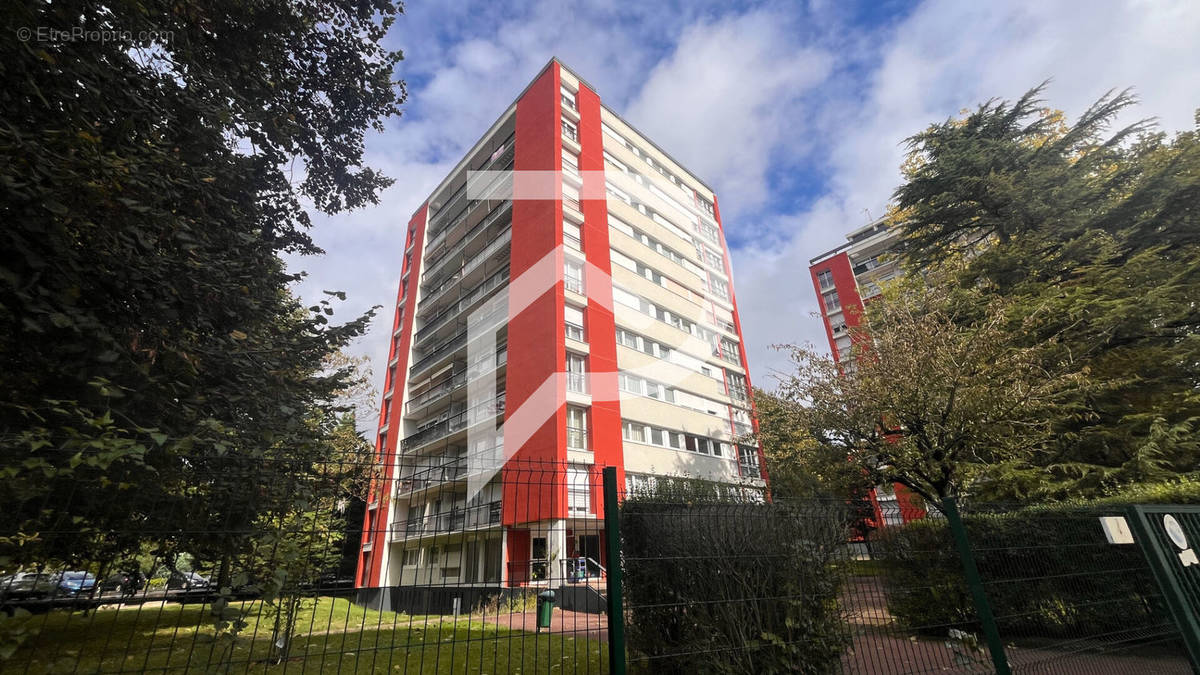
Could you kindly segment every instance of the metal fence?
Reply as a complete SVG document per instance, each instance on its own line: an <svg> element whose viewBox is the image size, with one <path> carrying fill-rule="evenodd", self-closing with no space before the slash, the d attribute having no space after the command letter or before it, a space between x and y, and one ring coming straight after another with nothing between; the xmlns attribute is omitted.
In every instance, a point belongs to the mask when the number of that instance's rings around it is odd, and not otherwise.
<svg viewBox="0 0 1200 675"><path fill-rule="evenodd" d="M187 483L143 489L150 497L94 503L107 476L77 477L25 513L22 530L0 536L0 673L265 672L430 673L923 673L927 672L1192 673L1178 632L1140 549L1107 543L1097 518L1122 513L1119 507L975 505L940 510L908 499L774 501L755 488L677 479L617 483L617 471L591 465L508 460L503 466L449 444L393 466L272 462L185 463L157 471Z"/></svg>

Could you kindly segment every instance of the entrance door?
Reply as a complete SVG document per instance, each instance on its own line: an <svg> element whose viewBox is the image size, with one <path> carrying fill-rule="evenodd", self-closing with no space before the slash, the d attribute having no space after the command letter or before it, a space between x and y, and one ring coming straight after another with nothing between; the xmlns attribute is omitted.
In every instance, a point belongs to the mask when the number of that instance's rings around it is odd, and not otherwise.
<svg viewBox="0 0 1200 675"><path fill-rule="evenodd" d="M577 535L577 548L580 557L589 559L587 563L587 574L592 577L599 576L600 572L598 565L600 560L600 535L592 534L590 535Z"/></svg>
<svg viewBox="0 0 1200 675"><path fill-rule="evenodd" d="M532 541L531 576L533 581L545 580L547 577L547 539L544 537L534 537Z"/></svg>

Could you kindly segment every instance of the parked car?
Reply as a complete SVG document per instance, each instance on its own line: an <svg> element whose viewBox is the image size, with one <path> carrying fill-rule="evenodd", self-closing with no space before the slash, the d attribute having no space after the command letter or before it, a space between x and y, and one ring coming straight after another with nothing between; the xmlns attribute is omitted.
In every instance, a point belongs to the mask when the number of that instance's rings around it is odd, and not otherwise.
<svg viewBox="0 0 1200 675"><path fill-rule="evenodd" d="M198 590L203 589L207 590L211 587L211 583L209 579L193 571L191 572L175 572L170 575L167 582L167 588L170 590Z"/></svg>
<svg viewBox="0 0 1200 675"><path fill-rule="evenodd" d="M57 586L60 592L66 595L73 596L90 594L96 588L97 582L96 576L86 571L65 571L59 577Z"/></svg>
<svg viewBox="0 0 1200 675"><path fill-rule="evenodd" d="M7 600L19 600L48 598L52 597L58 592L59 584L59 575L48 573L22 572L0 578L0 598Z"/></svg>
<svg viewBox="0 0 1200 675"><path fill-rule="evenodd" d="M145 587L147 579L139 572L117 572L107 578L99 584L99 589L101 593L105 593L119 590L124 595L130 596Z"/></svg>

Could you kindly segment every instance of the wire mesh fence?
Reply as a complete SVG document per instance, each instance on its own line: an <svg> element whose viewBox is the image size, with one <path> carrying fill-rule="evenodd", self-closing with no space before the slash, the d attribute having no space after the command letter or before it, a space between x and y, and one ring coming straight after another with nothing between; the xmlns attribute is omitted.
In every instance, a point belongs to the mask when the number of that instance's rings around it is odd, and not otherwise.
<svg viewBox="0 0 1200 675"><path fill-rule="evenodd" d="M621 516L631 671L661 673L708 672L985 673L1005 668L1010 672L1081 673L1191 673L1193 669L1140 550L1107 543L1098 517L1120 514L1120 508L1057 507L1023 508L1016 505L978 505L966 510L963 522L1004 653L1002 667L988 650L984 626L947 518L912 501L873 501L876 516L864 518L861 506L845 500L809 500L799 503L724 496L707 499L690 488L671 486L657 494L628 495Z"/></svg>
<svg viewBox="0 0 1200 675"><path fill-rule="evenodd" d="M148 487L142 492L183 493L180 499L93 501L107 479L98 473L93 485L76 477L30 511L18 532L4 534L0 565L0 673L264 672L435 673L607 673L601 582L604 572L593 482L564 463L510 463L498 471L473 458L430 455L385 467L374 463L273 461L203 463L183 458L177 473L188 481L169 490ZM539 621L538 594L550 591L556 595L548 621Z"/></svg>
<svg viewBox="0 0 1200 675"><path fill-rule="evenodd" d="M911 498L773 500L753 487L639 475L613 485L621 515L607 519L599 465L498 459L494 448L474 453L449 445L394 463L283 460L225 461L191 458L153 468L164 483L127 490L128 499L102 499L121 468L71 477L46 497L22 510L0 541L0 673L105 672L598 673L630 671L653 673L853 673L996 672L975 590L988 600L1005 667L1012 672L1189 673L1192 667L1139 548L1108 544L1097 520L1120 508L968 505L960 520L979 576L973 583L947 517ZM616 629L609 601L620 603ZM614 560L608 541L621 545Z"/></svg>

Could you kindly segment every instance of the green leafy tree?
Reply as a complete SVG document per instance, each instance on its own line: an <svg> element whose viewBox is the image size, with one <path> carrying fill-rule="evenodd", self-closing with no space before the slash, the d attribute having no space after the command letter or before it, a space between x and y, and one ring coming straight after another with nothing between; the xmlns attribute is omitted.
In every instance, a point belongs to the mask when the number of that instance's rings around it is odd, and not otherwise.
<svg viewBox="0 0 1200 675"><path fill-rule="evenodd" d="M181 4L153 0L127 4L72 2L11 4L0 11L9 38L20 26L42 31L29 40L0 40L0 178L2 182L0 248L10 253L0 265L0 477L0 503L9 525L0 536L0 566L56 560L87 562L137 550L149 532L195 531L184 548L220 553L222 586L230 583L230 563L266 522L296 513L321 475L349 368L327 370L325 360L364 330L371 314L340 324L331 323L333 296L306 308L287 289L301 275L286 269L280 254L315 254L305 203L328 214L370 205L391 181L363 164L365 134L398 113L406 92L391 74L401 56L381 44L400 7L384 0ZM55 39L53 31L109 31L107 39Z"/></svg>
<svg viewBox="0 0 1200 675"><path fill-rule="evenodd" d="M904 239L904 265L911 271L953 266L959 287L984 289L983 303L999 297L1009 305L1009 328L1027 346L1054 344L1053 356L1096 385L1079 391L1075 413L1055 420L1056 445L1037 459L1043 478L1041 486L1018 482L996 496L1088 496L1197 469L1200 452L1200 307L1200 162L1200 134L1195 129L1169 138L1142 121L1112 132L1113 119L1136 102L1128 92L1106 95L1070 125L1060 113L1042 107L1040 86L1013 103L992 100L962 118L935 124L909 139L910 153L891 217Z"/></svg>
<svg viewBox="0 0 1200 675"><path fill-rule="evenodd" d="M871 301L860 326L851 330L854 345L851 362L840 368L829 357L805 347L789 347L796 371L781 381L780 396L790 403L790 417L811 436L824 464L840 457L873 485L900 483L936 506L949 497L975 496L991 484L1028 479L1034 461L1053 445L1052 420L1070 411L1070 397L1087 383L1069 372L1068 364L1058 363L1050 345L1015 345L1008 324L1008 306L1000 300L982 301L980 290L955 288L936 279L909 278L885 286L883 295Z"/></svg>

